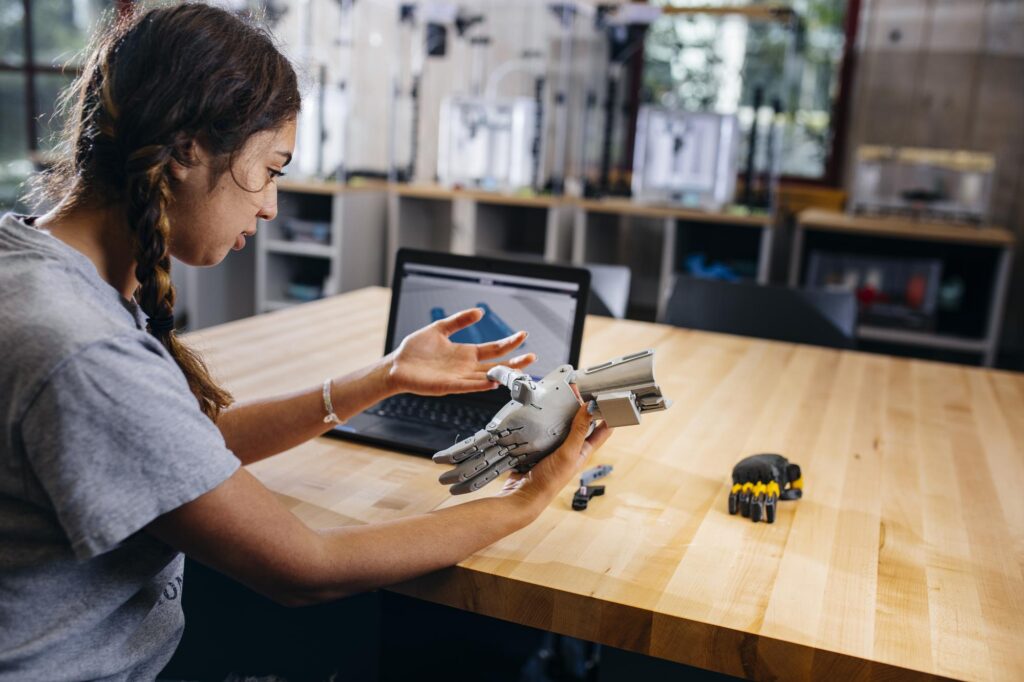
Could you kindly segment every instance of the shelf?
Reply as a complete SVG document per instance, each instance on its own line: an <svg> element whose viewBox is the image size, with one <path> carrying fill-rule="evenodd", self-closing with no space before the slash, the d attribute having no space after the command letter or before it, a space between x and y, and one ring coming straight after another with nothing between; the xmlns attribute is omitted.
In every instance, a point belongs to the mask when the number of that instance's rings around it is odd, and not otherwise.
<svg viewBox="0 0 1024 682"><path fill-rule="evenodd" d="M401 197L440 200L470 199L480 203L487 204L513 206L522 206L545 209L567 203L565 197L540 194L505 193L500 191L489 191L476 188L456 188L430 183L415 183L411 184L393 183L388 186L391 191Z"/></svg>
<svg viewBox="0 0 1024 682"><path fill-rule="evenodd" d="M278 239L267 239L265 244L267 252L331 259L334 255L335 249L330 245L306 242L289 241Z"/></svg>
<svg viewBox="0 0 1024 682"><path fill-rule="evenodd" d="M353 180L346 183L328 180L322 180L314 178L304 178L291 177L287 179L281 179L276 182L280 191L308 194L331 195L368 190L375 191L386 191L389 184L385 181L370 179L363 179Z"/></svg>
<svg viewBox="0 0 1024 682"><path fill-rule="evenodd" d="M866 325L859 325L857 329L857 337L864 340L923 347L935 348L972 353L984 353L989 349L985 339L977 339L925 332L919 332Z"/></svg>
<svg viewBox="0 0 1024 682"><path fill-rule="evenodd" d="M651 218L669 218L682 221L733 225L757 228L772 228L774 224L772 216L765 214L744 215L718 211L709 211L669 204L657 203L647 203L621 198L607 198L603 199L583 199L574 201L576 206L589 213L617 214Z"/></svg>
<svg viewBox="0 0 1024 682"><path fill-rule="evenodd" d="M1013 234L1004 228L993 226L976 226L922 221L906 218L861 216L819 209L807 209L799 214L798 222L801 229L837 232L857 233L882 237L915 240L959 243L992 247L1011 248L1015 242Z"/></svg>

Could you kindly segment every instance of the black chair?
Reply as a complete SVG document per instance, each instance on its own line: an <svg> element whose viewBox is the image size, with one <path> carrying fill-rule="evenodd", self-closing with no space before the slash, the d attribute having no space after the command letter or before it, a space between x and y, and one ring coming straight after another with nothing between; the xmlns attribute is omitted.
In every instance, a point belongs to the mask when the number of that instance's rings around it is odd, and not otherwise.
<svg viewBox="0 0 1024 682"><path fill-rule="evenodd" d="M675 279L663 322L681 327L842 349L853 349L858 304L852 292L805 291L784 287L719 281L680 276Z"/></svg>

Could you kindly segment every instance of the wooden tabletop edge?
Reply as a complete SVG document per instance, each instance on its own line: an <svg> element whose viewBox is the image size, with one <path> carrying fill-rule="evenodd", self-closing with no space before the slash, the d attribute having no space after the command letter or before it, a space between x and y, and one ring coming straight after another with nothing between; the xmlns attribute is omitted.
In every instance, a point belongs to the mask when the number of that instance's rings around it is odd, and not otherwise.
<svg viewBox="0 0 1024 682"><path fill-rule="evenodd" d="M506 621L711 671L752 679L819 679L823 677L915 680L942 680L951 679L938 674L807 643L795 642L703 621L604 600L596 596L572 592L458 565L385 588L394 593ZM617 623L613 629L607 623Z"/></svg>

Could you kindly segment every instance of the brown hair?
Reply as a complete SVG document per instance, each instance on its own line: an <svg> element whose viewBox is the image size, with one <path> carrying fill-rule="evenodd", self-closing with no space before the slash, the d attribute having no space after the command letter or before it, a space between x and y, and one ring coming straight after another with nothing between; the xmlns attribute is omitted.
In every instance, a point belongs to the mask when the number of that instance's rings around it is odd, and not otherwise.
<svg viewBox="0 0 1024 682"><path fill-rule="evenodd" d="M168 205L174 195L170 161L186 165L194 163L190 151L195 141L214 158L214 181L232 166L234 156L253 134L278 127L298 114L300 97L295 71L265 30L224 10L197 2L153 9L119 19L97 37L82 72L62 99L67 118L62 144L63 157L44 178L43 196L63 199L62 210L90 203L123 204L136 251L137 302L150 320L148 328L176 360L203 412L214 420L233 398L213 381L202 359L179 340L170 326L176 297L170 274Z"/></svg>

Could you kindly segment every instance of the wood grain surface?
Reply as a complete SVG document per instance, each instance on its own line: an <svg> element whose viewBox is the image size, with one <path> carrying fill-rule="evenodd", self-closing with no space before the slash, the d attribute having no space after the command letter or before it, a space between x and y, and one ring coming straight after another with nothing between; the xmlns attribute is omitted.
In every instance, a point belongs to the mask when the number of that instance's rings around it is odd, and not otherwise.
<svg viewBox="0 0 1024 682"><path fill-rule="evenodd" d="M819 209L808 209L799 213L798 220L799 227L838 232L850 232L888 237L1002 247L1012 247L1015 240L1013 234L1006 229L994 226L982 226L936 222L894 217L876 217L853 215L842 212Z"/></svg>
<svg viewBox="0 0 1024 682"><path fill-rule="evenodd" d="M653 324L589 317L580 361L585 365L645 347L657 348L657 377L673 408L616 433L593 463L614 464L605 492L583 513L570 510L571 486L532 524L454 567L393 588L403 594L729 674L758 679L909 679L941 677L976 680L1023 680L1024 672L1024 375L683 330ZM376 287L217 327L189 336L239 399L310 386L375 359L382 352L390 291ZM382 521L457 503L435 479L445 468L423 459L322 437L250 468L302 520L314 527ZM780 503L777 521L769 526L726 513L731 468L738 459L756 452L780 452L802 466L806 485L802 501Z"/></svg>
<svg viewBox="0 0 1024 682"><path fill-rule="evenodd" d="M773 226L773 220L770 215L744 215L715 211L708 211L665 203L647 203L618 198L596 199L582 199L544 194L523 194L489 191L473 188L452 188L433 183L392 183L378 180L366 179L345 183L313 179L296 179L278 180L279 189L286 191L325 195L358 191L387 191L403 197L449 201L457 199L470 199L482 204L540 208L561 207L578 207L588 212L605 213L657 218L673 218L697 222L716 223L755 227Z"/></svg>
<svg viewBox="0 0 1024 682"><path fill-rule="evenodd" d="M775 224L771 215L750 215L734 214L721 211L709 211L665 203L648 203L619 198L574 200L576 205L588 213L602 213L654 218L671 218L684 221L733 225L758 228L771 227Z"/></svg>
<svg viewBox="0 0 1024 682"><path fill-rule="evenodd" d="M518 194L484 190L473 188L453 188L431 183L389 183L389 190L400 196L407 197L446 200L452 200L462 198L475 200L479 202L498 205L521 206L544 208L561 205L566 202L562 197L539 194Z"/></svg>

